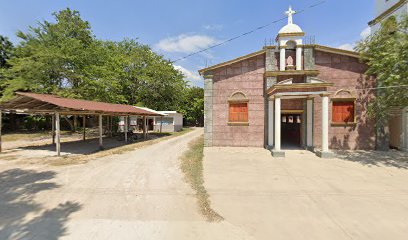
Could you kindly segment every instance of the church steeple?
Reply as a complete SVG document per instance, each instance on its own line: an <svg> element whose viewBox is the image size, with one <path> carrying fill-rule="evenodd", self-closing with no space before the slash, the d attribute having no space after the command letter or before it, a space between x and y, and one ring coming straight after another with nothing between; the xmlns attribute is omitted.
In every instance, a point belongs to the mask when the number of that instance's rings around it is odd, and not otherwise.
<svg viewBox="0 0 408 240"><path fill-rule="evenodd" d="M288 24L281 28L276 39L277 42L280 49L280 70L282 71L289 70L293 68L297 70L302 70L302 60L301 62L302 54L302 45L303 43L302 38L305 34L299 26L293 23L293 16L297 12L293 10L291 6L289 6L289 10L284 13L288 16ZM286 49L291 50L296 50L296 54L293 56L289 56L291 55L286 56ZM293 58L295 58L296 66L293 66Z"/></svg>

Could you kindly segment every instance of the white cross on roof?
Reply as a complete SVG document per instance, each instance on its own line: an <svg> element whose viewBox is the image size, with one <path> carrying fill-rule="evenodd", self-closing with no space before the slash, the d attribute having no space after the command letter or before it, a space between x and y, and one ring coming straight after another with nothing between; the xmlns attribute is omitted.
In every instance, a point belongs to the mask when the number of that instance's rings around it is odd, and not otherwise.
<svg viewBox="0 0 408 240"><path fill-rule="evenodd" d="M289 6L289 10L284 13L287 15L288 15L288 24L293 24L293 16L296 12L297 11L293 11L291 7L292 6Z"/></svg>

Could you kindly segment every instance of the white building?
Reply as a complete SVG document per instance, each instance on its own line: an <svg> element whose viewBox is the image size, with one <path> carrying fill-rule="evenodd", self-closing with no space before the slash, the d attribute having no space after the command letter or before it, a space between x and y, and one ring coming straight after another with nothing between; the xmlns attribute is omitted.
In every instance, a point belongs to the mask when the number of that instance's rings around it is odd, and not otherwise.
<svg viewBox="0 0 408 240"><path fill-rule="evenodd" d="M376 0L375 8L376 14L374 19L368 23L371 28L371 32L374 33L380 29L381 25L382 22L391 16L396 16L397 18L398 19L405 14L408 14L408 0Z"/></svg>
<svg viewBox="0 0 408 240"><path fill-rule="evenodd" d="M146 119L147 129L148 131L163 132L173 132L180 131L183 126L183 115L175 111L156 111L147 108L139 107L140 108L160 114L164 115L160 117L149 117ZM143 119L142 117L134 116L129 118L129 130L136 131L142 131ZM120 131L124 132L124 117L120 117L119 127Z"/></svg>
<svg viewBox="0 0 408 240"><path fill-rule="evenodd" d="M157 112L166 115L163 117L152 117L154 120L154 131L165 132L174 132L179 131L182 129L183 125L183 116L182 114L175 111L159 111Z"/></svg>

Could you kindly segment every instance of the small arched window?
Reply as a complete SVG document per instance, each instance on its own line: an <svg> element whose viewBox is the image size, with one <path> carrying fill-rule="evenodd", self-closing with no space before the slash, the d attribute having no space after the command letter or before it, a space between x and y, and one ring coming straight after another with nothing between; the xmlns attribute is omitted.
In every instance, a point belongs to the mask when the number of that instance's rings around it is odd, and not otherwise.
<svg viewBox="0 0 408 240"><path fill-rule="evenodd" d="M237 92L233 94L232 94L228 101L229 105L229 118L228 123L231 125L248 125L248 103L249 101L247 97L241 92Z"/></svg>

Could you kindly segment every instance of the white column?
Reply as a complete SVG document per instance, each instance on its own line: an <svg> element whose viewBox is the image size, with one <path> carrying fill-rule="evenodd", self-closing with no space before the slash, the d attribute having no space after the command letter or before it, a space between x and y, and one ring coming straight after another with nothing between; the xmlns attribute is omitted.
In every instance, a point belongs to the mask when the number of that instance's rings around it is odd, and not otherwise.
<svg viewBox="0 0 408 240"><path fill-rule="evenodd" d="M302 70L302 47L298 46L296 49L296 70Z"/></svg>
<svg viewBox="0 0 408 240"><path fill-rule="evenodd" d="M273 110L274 112L274 102L273 100L269 100L268 103L268 145L269 147L273 147L274 143L274 118L273 120L274 115Z"/></svg>
<svg viewBox="0 0 408 240"><path fill-rule="evenodd" d="M286 51L284 47L281 47L280 50L280 71L285 71L286 67Z"/></svg>
<svg viewBox="0 0 408 240"><path fill-rule="evenodd" d="M322 152L328 152L328 121L329 123L328 114L328 106L329 100L327 95L321 95L322 97L322 138Z"/></svg>
<svg viewBox="0 0 408 240"><path fill-rule="evenodd" d="M57 156L60 156L60 115L57 111L55 114L55 126L56 134L55 132L56 138L56 146Z"/></svg>
<svg viewBox="0 0 408 240"><path fill-rule="evenodd" d="M102 133L103 135L102 122L102 114L99 114L99 148L102 149L103 147L103 140Z"/></svg>
<svg viewBox="0 0 408 240"><path fill-rule="evenodd" d="M280 151L281 149L281 100L279 96L275 96L275 125L274 134L275 138L274 143L275 145L274 150L276 151Z"/></svg>
<svg viewBox="0 0 408 240"><path fill-rule="evenodd" d="M306 146L309 147L313 147L313 99L307 99L306 106L306 122L307 126L306 137Z"/></svg>
<svg viewBox="0 0 408 240"><path fill-rule="evenodd" d="M128 140L128 116L125 116L124 119L124 130L125 142L129 141Z"/></svg>

